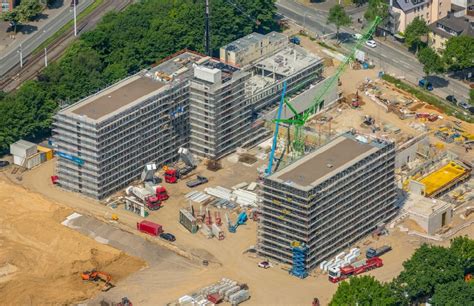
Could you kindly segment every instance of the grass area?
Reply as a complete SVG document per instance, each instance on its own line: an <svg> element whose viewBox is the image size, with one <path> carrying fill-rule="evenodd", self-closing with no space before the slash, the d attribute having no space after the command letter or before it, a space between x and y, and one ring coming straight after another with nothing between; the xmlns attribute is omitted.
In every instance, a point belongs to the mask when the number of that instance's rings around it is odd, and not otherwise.
<svg viewBox="0 0 474 306"><path fill-rule="evenodd" d="M66 31L71 30L72 27L74 22L72 18L71 20L62 27L52 35L33 51L32 54L36 54L43 51L45 47L47 47L54 41L59 37L63 35ZM81 12L77 17L77 24L78 24L88 15L93 12L96 8L102 4L104 0L96 0Z"/></svg>
<svg viewBox="0 0 474 306"><path fill-rule="evenodd" d="M403 90L411 94L420 100L436 107L440 109L445 113L467 122L474 123L473 117L469 115L465 115L457 109L450 105L446 103L442 100L423 89L415 86L410 85L396 78L386 74L384 74L382 78L386 81L391 83Z"/></svg>
<svg viewBox="0 0 474 306"><path fill-rule="evenodd" d="M318 44L323 47L333 51L338 51L335 48L329 45L323 41L318 41Z"/></svg>

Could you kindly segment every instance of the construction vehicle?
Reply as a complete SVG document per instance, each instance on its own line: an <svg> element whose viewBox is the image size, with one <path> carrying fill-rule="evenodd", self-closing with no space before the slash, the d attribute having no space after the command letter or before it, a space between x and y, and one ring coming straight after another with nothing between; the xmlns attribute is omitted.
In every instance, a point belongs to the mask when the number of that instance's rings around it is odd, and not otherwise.
<svg viewBox="0 0 474 306"><path fill-rule="evenodd" d="M168 168L166 170L165 168L165 173L164 175L166 184L167 183L172 183L170 184L177 183L178 177L178 173L176 169Z"/></svg>
<svg viewBox="0 0 474 306"><path fill-rule="evenodd" d="M165 166L164 169L165 173L164 175L166 183L175 183L181 178L188 174L197 167L197 163L192 155L187 148L178 148L179 158L179 162L175 163L175 167L171 167ZM180 167L177 166L181 160L184 164L184 166Z"/></svg>
<svg viewBox="0 0 474 306"><path fill-rule="evenodd" d="M277 118L272 121L288 124L288 128L293 127L293 137L290 147L292 151L287 153L292 153L293 159L298 158L304 155L306 149L305 138L305 132L304 127L311 117L321 109L326 95L330 90L335 88L340 82L340 76L346 68L355 58L356 51L362 47L367 40L371 39L371 38L382 18L377 16L362 36L357 42L349 54L345 59L338 67L334 75L329 78L317 93L308 109L300 111L287 100L282 99L287 107L291 111L293 116L291 118L283 119L277 115ZM273 160L274 156L270 153L269 165L265 174L270 175L273 170L270 164ZM273 141L272 152L275 151L277 140ZM278 133L274 133L274 138L278 137Z"/></svg>
<svg viewBox="0 0 474 306"><path fill-rule="evenodd" d="M81 274L82 279L87 281L98 282L96 281L101 281L105 283L105 285L102 289L104 292L109 290L115 286L111 283L111 281L112 277L108 274L104 272L100 271L93 270L91 271L86 271Z"/></svg>
<svg viewBox="0 0 474 306"><path fill-rule="evenodd" d="M358 92L357 90L356 93L354 97L352 97L351 102L351 107L354 109L356 109L360 107L360 104Z"/></svg>
<svg viewBox="0 0 474 306"><path fill-rule="evenodd" d="M128 195L132 195L136 197L150 210L158 210L161 206L161 201L152 193L145 189L140 187L131 186L126 189L126 194Z"/></svg>
<svg viewBox="0 0 474 306"><path fill-rule="evenodd" d="M378 268L383 266L383 262L381 258L377 257L374 257L369 259L365 259L343 267L338 268L336 267L332 267L328 269L329 275L329 281L336 283L349 277L363 273L373 269Z"/></svg>
<svg viewBox="0 0 474 306"><path fill-rule="evenodd" d="M237 222L233 225L231 224L230 219L227 213L226 212L226 217L228 225L228 231L231 233L236 233L236 230L238 226L245 224L248 218L246 212L242 212L238 217Z"/></svg>
<svg viewBox="0 0 474 306"><path fill-rule="evenodd" d="M384 254L392 250L391 246L387 245L385 245L381 247L376 249L374 248L368 248L366 252L366 258L368 259L376 257L379 257Z"/></svg>
<svg viewBox="0 0 474 306"><path fill-rule="evenodd" d="M312 306L320 306L320 303L318 298L314 298L312 302Z"/></svg>
<svg viewBox="0 0 474 306"><path fill-rule="evenodd" d="M160 185L156 185L150 182L146 182L145 185L145 189L147 189L150 193L155 194L156 198L160 201L164 201L168 199L170 197L169 196L165 187Z"/></svg>
<svg viewBox="0 0 474 306"><path fill-rule="evenodd" d="M206 177L200 176L198 175L196 179L186 182L186 185L190 188L191 188L204 184L208 182L208 179Z"/></svg>

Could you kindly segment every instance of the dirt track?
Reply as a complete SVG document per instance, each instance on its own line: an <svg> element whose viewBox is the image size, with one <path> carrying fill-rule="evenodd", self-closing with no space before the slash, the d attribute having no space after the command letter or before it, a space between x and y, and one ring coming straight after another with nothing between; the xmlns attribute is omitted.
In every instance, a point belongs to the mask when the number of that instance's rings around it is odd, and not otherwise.
<svg viewBox="0 0 474 306"><path fill-rule="evenodd" d="M113 281L117 281L138 270L144 266L144 262L84 236L79 233L60 224L72 211L54 204L37 194L28 191L11 183L2 175L0 179L0 232L0 296L2 296L2 304L18 305L39 304L63 304L76 302L92 297L100 291L102 284L86 283L81 280L80 275L82 271L94 268L106 271L112 275Z"/></svg>

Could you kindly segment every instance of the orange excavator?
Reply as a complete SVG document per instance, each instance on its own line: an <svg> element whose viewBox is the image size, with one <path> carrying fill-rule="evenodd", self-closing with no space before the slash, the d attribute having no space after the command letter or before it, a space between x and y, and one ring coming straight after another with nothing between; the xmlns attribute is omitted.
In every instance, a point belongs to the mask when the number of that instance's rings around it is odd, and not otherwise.
<svg viewBox="0 0 474 306"><path fill-rule="evenodd" d="M95 282L100 281L104 281L105 285L102 289L103 292L107 291L114 287L115 286L111 283L112 277L108 274L104 272L100 271L93 270L91 271L86 271L81 274L82 279L85 280Z"/></svg>

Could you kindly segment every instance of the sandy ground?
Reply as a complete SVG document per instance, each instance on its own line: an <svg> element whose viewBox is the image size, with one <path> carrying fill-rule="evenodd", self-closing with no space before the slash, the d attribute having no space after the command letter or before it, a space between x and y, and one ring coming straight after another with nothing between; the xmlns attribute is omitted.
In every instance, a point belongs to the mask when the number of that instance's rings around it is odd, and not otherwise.
<svg viewBox="0 0 474 306"><path fill-rule="evenodd" d="M182 196L191 190L182 181L175 185L165 184L171 195L164 208L150 214L148 220L163 224L165 231L173 233L178 239L174 244L151 238L154 242L183 251L192 257L193 263L177 258L170 258L142 270L119 282L115 288L90 300L90 304L96 304L102 299L116 301L118 296L126 296L140 305L154 305L172 301L183 295L198 289L216 281L223 277L231 278L248 284L251 290L252 298L245 304L250 305L308 305L314 297L318 297L324 305L328 302L338 286L329 282L326 275L315 273L303 280L290 276L283 266L277 265L273 268L266 270L256 268L260 259L248 254L242 254L248 247L256 244L256 234L257 224L251 220L244 226L239 227L236 234L230 234L225 229L226 237L223 241L207 239L199 233L191 234L178 223L178 209L189 205ZM24 174L22 184L32 191L38 192L51 199L59 200L78 211L89 212L100 217L110 216L111 213L117 213L120 219L118 225L136 233L134 229L135 222L141 219L120 207L112 210L99 203L52 186L48 178L54 171L54 161L45 164ZM394 250L384 256L384 267L367 273L382 281L388 281L397 275L402 268L402 264L423 241L431 242L423 238L408 236L394 228L391 235L375 240L371 238L355 244L364 249L369 246L378 247L384 244L391 244ZM210 181L207 186L221 186L230 187L243 181L249 182L256 179L255 166L250 167L224 159L224 170L212 172L198 168L197 173L203 174L209 177ZM211 264L206 268L195 263L203 259L209 260ZM458 234L468 234L473 237L472 226ZM235 220L237 212L230 215ZM203 189L206 185L198 188Z"/></svg>
<svg viewBox="0 0 474 306"><path fill-rule="evenodd" d="M323 305L328 303L338 286L329 282L326 275L315 273L303 280L290 276L284 266L277 265L267 270L257 268L257 263L261 260L243 252L257 243L257 223L250 221L244 226L239 227L236 234L230 234L225 230L226 236L225 240L207 239L199 233L193 235L178 223L178 209L190 206L184 195L192 190L185 186L184 181L180 181L177 185L164 184L168 190L170 198L162 209L150 213L148 220L162 224L165 231L173 233L178 238L174 244L156 238L146 237L150 242L166 247L182 255L170 256L154 263L134 274L117 282L117 286L108 292L100 294L88 302L95 305L102 299L117 301L120 296L126 296L139 305L156 305L172 301L183 295L216 281L223 277L231 278L249 285L252 297L245 305L309 305L314 297L318 297ZM144 237L146 236L137 232L134 225L142 218L125 210L120 206L114 210L101 203L61 189L51 184L49 177L54 174L55 159L29 171L24 173L20 182L10 175L14 181L25 187L29 191L23 193L35 198L22 201L25 209L27 204L39 202L37 198L41 199L49 210L44 214L46 220L37 226L38 230L53 228L71 210L57 207L51 203L60 203L80 213L92 215L99 219L108 220L113 212L119 216L117 227ZM376 240L369 238L356 244L363 249L390 243L394 250L384 256L384 267L367 273L382 281L389 281L400 272L403 263L421 243L431 241L402 233L395 227L388 236ZM370 114L379 122L386 122L398 127L407 135L416 135L420 132L409 127L407 121L403 121L393 114L384 112L367 99L366 104L358 110L346 109L342 112L334 111L333 133L352 127L359 128L363 115ZM212 186L221 186L229 188L242 181L251 182L257 180L256 167L266 162L260 161L250 167L236 161L233 155L223 160L223 169L217 172L211 172L200 166L194 173L209 177L209 183L195 189L200 190ZM354 93L359 84L367 77L375 80L377 70L354 70L348 69L341 79L344 95ZM81 248L85 253L84 257L86 261L91 248L99 249L105 248L113 254L120 254L115 250L95 243L75 232L65 230L70 234L78 237L75 241L83 240L92 242L91 246ZM21 221L20 218L32 217L36 210L23 215L16 211L8 212L23 226L28 227L28 220ZM17 267L21 272L21 265L14 262L6 262L0 265L0 275L5 271L12 271ZM51 263L64 261L62 255L55 258L45 258L45 266L53 268ZM69 296L77 296L65 302L87 297L80 290ZM473 225L458 233L474 236ZM0 190L0 195L10 199L15 192ZM51 294L64 286L58 282L56 288L50 285ZM208 260L210 264L207 268L201 265L202 260ZM230 213L231 219L235 220L238 211ZM62 276L71 267L67 268L60 267ZM66 248L65 257L69 258L71 250ZM125 270L129 267L128 263L121 266ZM220 213L225 223L224 210ZM194 208L198 211L199 207L195 204ZM211 208L212 215L216 209ZM71 280L77 281L74 275Z"/></svg>
<svg viewBox="0 0 474 306"><path fill-rule="evenodd" d="M18 305L59 304L71 303L91 297L100 291L102 284L86 283L81 280L80 273L86 270L96 269L106 271L112 276L113 281L117 281L138 270L145 265L143 261L136 259L108 246L102 245L60 224L72 211L67 208L61 207L47 200L39 194L33 193L11 183L2 175L0 179L0 237L0 296L2 296L2 304Z"/></svg>

